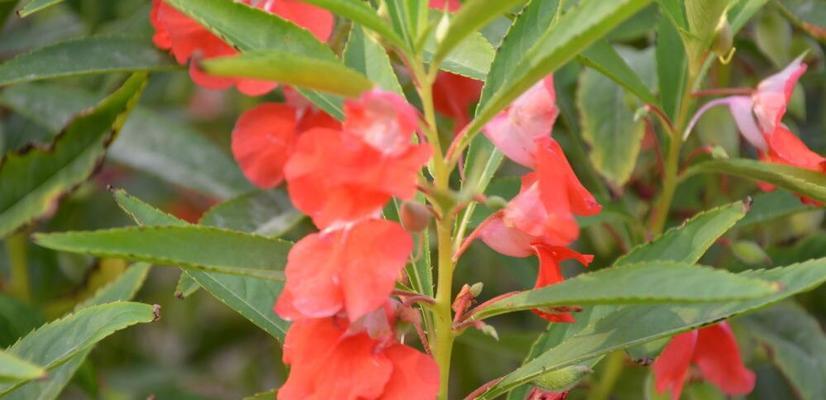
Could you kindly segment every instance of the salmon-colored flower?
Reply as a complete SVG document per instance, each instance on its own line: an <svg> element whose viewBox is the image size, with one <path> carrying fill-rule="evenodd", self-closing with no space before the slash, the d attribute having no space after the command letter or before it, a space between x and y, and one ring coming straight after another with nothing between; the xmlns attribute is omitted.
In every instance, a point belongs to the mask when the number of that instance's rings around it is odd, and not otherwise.
<svg viewBox="0 0 826 400"><path fill-rule="evenodd" d="M294 245L289 254L285 270L286 284L275 306L276 313L286 320L329 317L344 312L351 321L355 321L382 306L393 291L395 283L411 254L413 243L409 234L397 223L384 220L367 220L345 228L308 235Z"/></svg>
<svg viewBox="0 0 826 400"><path fill-rule="evenodd" d="M532 246L539 260L539 268L534 288L546 287L564 281L564 277L561 270L560 263L566 260L572 259L577 261L582 265L587 267L593 261L593 256L579 253L565 247L551 246L540 244L536 244ZM549 322L558 322L565 323L574 322L574 318L570 312L551 308L549 309L534 309L533 312Z"/></svg>
<svg viewBox="0 0 826 400"><path fill-rule="evenodd" d="M295 206L313 218L316 225L322 229L335 224L344 224L374 215L394 196L403 199L410 199L415 194L419 171L432 154L427 144L412 144L411 139L417 125L415 110L400 97L394 94L373 91L366 94L358 100L348 102L345 106L346 116L342 131L316 128L303 133L297 142L296 149L285 167L285 175L289 184L288 190Z"/></svg>
<svg viewBox="0 0 826 400"><path fill-rule="evenodd" d="M556 105L556 95L552 76L550 75L524 93L506 109L494 118L485 126L483 133L503 154L515 162L529 168L534 168L536 163L537 147L537 139L550 136L554 124L559 113L559 109Z"/></svg>
<svg viewBox="0 0 826 400"><path fill-rule="evenodd" d="M467 77L447 72L440 72L437 77L433 85L433 99L435 109L444 116L452 118L454 123L454 132L458 133L470 122L471 106L479 100L483 86L483 82Z"/></svg>
<svg viewBox="0 0 826 400"><path fill-rule="evenodd" d="M374 338L365 330L353 330L347 320L331 317L327 318L298 321L292 324L286 336L283 353L283 361L292 367L286 383L278 390L278 400L324 400L331 399L354 400L435 400L439 387L438 366L432 358L412 348L385 338Z"/></svg>
<svg viewBox="0 0 826 400"><path fill-rule="evenodd" d="M156 46L171 52L179 64L186 64L196 55L205 59L235 55L237 51L197 22L161 0L153 0L150 21L155 30L153 40ZM254 4L259 8L286 18L311 31L322 41L326 41L331 33L334 22L332 14L325 10L294 0L273 0L253 2L252 0L242 0L247 4ZM221 90L236 86L240 92L252 96L265 94L276 87L277 83L248 79L241 79L210 76L199 69L195 64L191 63L189 69L190 76L195 83L206 88Z"/></svg>
<svg viewBox="0 0 826 400"><path fill-rule="evenodd" d="M461 6L461 2L458 0L430 0L429 5L430 8L442 10L445 9L448 11L453 12L457 11Z"/></svg>
<svg viewBox="0 0 826 400"><path fill-rule="evenodd" d="M690 375L692 364L697 366L702 377L729 395L745 395L753 390L755 383L755 374L743 365L737 343L732 331L726 322L674 336L652 366L655 378L656 390L661 393L670 391L672 400L679 400L684 385Z"/></svg>
<svg viewBox="0 0 826 400"><path fill-rule="evenodd" d="M255 186L266 189L277 186L284 178L283 169L293 150L301 132L317 127L336 129L340 128L340 123L325 113L312 108L298 109L284 103L263 103L241 115L236 124L232 134L232 153L244 174Z"/></svg>

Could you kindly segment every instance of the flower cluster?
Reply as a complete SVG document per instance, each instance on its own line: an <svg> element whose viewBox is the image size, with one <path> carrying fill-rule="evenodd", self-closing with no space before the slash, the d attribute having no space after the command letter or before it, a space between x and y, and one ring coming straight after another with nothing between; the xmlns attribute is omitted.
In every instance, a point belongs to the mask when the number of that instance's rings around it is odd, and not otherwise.
<svg viewBox="0 0 826 400"><path fill-rule="evenodd" d="M750 96L733 96L710 101L700 108L690 123L686 133L687 135L699 119L708 109L720 105L728 106L741 134L758 152L760 159L764 162L789 165L826 174L826 158L812 151L795 135L782 122L797 81L805 72L807 67L800 56L781 71L761 81ZM760 184L761 188L768 191L774 189L770 184ZM804 202L813 204L817 202L803 197Z"/></svg>
<svg viewBox="0 0 826 400"><path fill-rule="evenodd" d="M506 207L485 220L466 243L477 237L499 253L513 257L525 257L536 255L540 261L535 287L544 287L564 280L559 264L565 260L574 259L586 266L591 262L593 256L580 254L566 247L579 237L579 227L575 217L599 214L601 207L576 176L560 146L550 135L559 112L556 103L556 95L552 76L548 76L519 97L514 103L488 123L484 130L486 137L511 160L533 170L523 177L520 193L508 203ZM574 319L569 313L558 310L534 310L538 315L552 322L570 322Z"/></svg>

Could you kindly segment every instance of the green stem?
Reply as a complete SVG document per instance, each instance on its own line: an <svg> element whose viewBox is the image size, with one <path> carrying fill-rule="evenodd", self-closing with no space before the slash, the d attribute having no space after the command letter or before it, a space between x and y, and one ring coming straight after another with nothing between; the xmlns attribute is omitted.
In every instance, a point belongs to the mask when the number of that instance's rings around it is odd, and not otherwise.
<svg viewBox="0 0 826 400"><path fill-rule="evenodd" d="M8 289L11 295L25 302L29 302L31 297L28 272L27 255L27 237L25 233L16 233L6 238L6 249L10 264L10 281Z"/></svg>

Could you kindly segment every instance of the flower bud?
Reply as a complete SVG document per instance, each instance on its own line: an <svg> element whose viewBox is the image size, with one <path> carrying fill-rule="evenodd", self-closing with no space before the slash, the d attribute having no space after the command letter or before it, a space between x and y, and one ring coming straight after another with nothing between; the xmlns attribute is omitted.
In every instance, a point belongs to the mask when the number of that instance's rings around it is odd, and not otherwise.
<svg viewBox="0 0 826 400"><path fill-rule="evenodd" d="M731 59L734 50L733 45L733 33L730 25L726 17L723 16L715 30L712 45L712 51L720 58L721 62L726 63Z"/></svg>
<svg viewBox="0 0 826 400"><path fill-rule="evenodd" d="M430 210L424 204L413 202L404 202L401 207L400 212L400 221L403 227L409 232L417 233L423 231L428 227L431 216Z"/></svg>

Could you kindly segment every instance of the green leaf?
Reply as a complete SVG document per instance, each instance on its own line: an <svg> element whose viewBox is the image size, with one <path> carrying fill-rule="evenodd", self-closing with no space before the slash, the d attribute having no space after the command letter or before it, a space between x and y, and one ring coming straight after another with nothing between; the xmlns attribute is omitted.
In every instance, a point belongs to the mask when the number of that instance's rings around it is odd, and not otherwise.
<svg viewBox="0 0 826 400"><path fill-rule="evenodd" d="M255 395L244 397L244 399L242 400L271 400L275 398L276 398L277 390L274 389L269 391L253 394Z"/></svg>
<svg viewBox="0 0 826 400"><path fill-rule="evenodd" d="M819 399L826 398L826 382L823 378L826 374L826 337L818 321L795 303L788 302L748 316L742 320L750 335L769 348L769 357L793 386L801 399Z"/></svg>
<svg viewBox="0 0 826 400"><path fill-rule="evenodd" d="M25 17L43 10L54 5L61 3L64 0L30 0L22 6L17 12L20 17Z"/></svg>
<svg viewBox="0 0 826 400"><path fill-rule="evenodd" d="M384 48L370 36L366 34L362 28L354 25L350 31L350 35L342 56L343 62L352 69L361 73L383 89L400 94L404 94L390 60Z"/></svg>
<svg viewBox="0 0 826 400"><path fill-rule="evenodd" d="M826 41L826 3L818 0L781 0L775 3L780 5L784 13L788 17L799 27L815 38L822 42Z"/></svg>
<svg viewBox="0 0 826 400"><path fill-rule="evenodd" d="M746 301L700 304L673 304L610 306L594 306L585 327L561 344L547 351L506 376L478 399L492 399L546 372L575 364L602 354L673 335L759 308L816 287L826 282L826 258L769 270L755 270L740 274L741 276L779 282L781 290L773 295ZM583 312L577 318L584 319Z"/></svg>
<svg viewBox="0 0 826 400"><path fill-rule="evenodd" d="M766 10L760 14L756 21L754 26L755 42L757 46L766 57L777 67L781 69L787 65L793 58L791 53L792 33L792 28L787 20L780 15L780 13L774 10Z"/></svg>
<svg viewBox="0 0 826 400"><path fill-rule="evenodd" d="M114 37L90 37L66 41L35 50L12 59L0 65L0 86L15 84L43 79L48 79L72 76L120 72L167 70L178 68L163 54L156 50L152 43L145 38L137 38L113 36Z"/></svg>
<svg viewBox="0 0 826 400"><path fill-rule="evenodd" d="M786 191L773 191L771 192L757 194L753 199L750 209L747 215L734 226L738 228L744 228L770 221L801 212L813 210L813 206L802 203L798 197Z"/></svg>
<svg viewBox="0 0 826 400"><path fill-rule="evenodd" d="M146 74L137 74L132 77L119 89L93 109L75 119L56 139L51 147L45 149L33 148L21 153L12 153L3 158L0 164L0 180L4 183L0 187L0 238L46 213L61 196L88 178L102 158L114 132L121 128L128 113L137 102L146 82Z"/></svg>
<svg viewBox="0 0 826 400"><path fill-rule="evenodd" d="M442 62L439 69L478 80L485 80L489 72L491 64L495 56L496 51L488 40L481 33L475 32L466 37ZM435 38L431 37L425 45L423 52L423 60L427 63L431 63L436 46Z"/></svg>
<svg viewBox="0 0 826 400"><path fill-rule="evenodd" d="M336 61L328 61L275 50L268 50L243 53L237 56L216 58L204 61L203 66L206 71L213 75L219 76L244 77L265 80L276 81L280 83L312 89L348 97L355 97L370 89L373 85L365 76L351 69Z"/></svg>
<svg viewBox="0 0 826 400"><path fill-rule="evenodd" d="M137 198L129 194L124 189L114 189L112 192L113 197L117 204L129 217L140 225L172 225L185 226L190 224L185 221L180 219L172 215L159 210Z"/></svg>
<svg viewBox="0 0 826 400"><path fill-rule="evenodd" d="M9 353L51 369L70 359L75 355L82 352L113 333L139 323L148 323L157 319L158 307L140 303L124 302L112 303L85 308L56 321L51 322L37 329L7 349ZM18 384L0 384L0 393L7 393L20 385Z"/></svg>
<svg viewBox="0 0 826 400"><path fill-rule="evenodd" d="M514 70L509 71L508 78L478 110L475 118L464 130L469 133L462 138L461 149L465 146L485 124L531 86L573 58L609 32L620 23L647 5L651 0L620 0L616 1L584 0L561 17L557 23L550 26L525 54L524 57Z"/></svg>
<svg viewBox="0 0 826 400"><path fill-rule="evenodd" d="M648 261L671 261L689 263L696 263L716 241L746 215L748 208L743 202L737 202L703 212L696 215L679 226L671 229L649 243L643 244L632 249L614 262L614 267Z"/></svg>
<svg viewBox="0 0 826 400"><path fill-rule="evenodd" d="M423 0L384 0L383 2L390 20L395 31L405 39L408 47L412 49L415 47L419 34L425 27L427 14L427 6ZM424 12L423 16L420 11Z"/></svg>
<svg viewBox="0 0 826 400"><path fill-rule="evenodd" d="M190 269L184 269L178 283L178 287L184 298L191 291L200 286L206 289L213 296L283 343L288 323L277 317L272 311L272 307L282 288L282 283L260 279L253 277L202 271ZM170 221L168 215L133 197L128 197L132 200L128 203L119 201L120 206L129 205L129 213L138 224L149 225L160 223L185 224L182 220ZM202 219L202 223L219 223L224 220L214 217L226 206L220 205L205 215ZM272 264L279 266L284 265L287 251L285 248L282 259ZM264 200L260 195L252 198ZM236 209L236 205L232 205L228 209ZM282 247L284 242L279 242L277 246ZM250 207L253 211L257 206Z"/></svg>
<svg viewBox="0 0 826 400"><path fill-rule="evenodd" d="M657 3L658 3L662 13L669 18L677 29L684 31L688 31L688 24L685 13L684 5L684 1L678 0L658 0Z"/></svg>
<svg viewBox="0 0 826 400"><path fill-rule="evenodd" d="M279 237L291 229L305 217L291 205L290 200L283 191L276 190L268 191L255 191L217 205L208 210L202 217L198 224L263 235L269 237ZM147 225L156 224L147 222Z"/></svg>
<svg viewBox="0 0 826 400"><path fill-rule="evenodd" d="M664 18L660 18L657 28L656 58L659 93L663 110L672 120L676 118L685 87L688 67L685 49L679 33L675 27Z"/></svg>
<svg viewBox="0 0 826 400"><path fill-rule="evenodd" d="M145 263L135 263L129 267L119 276L114 280L99 288L94 295L76 306L76 310L93 306L120 301L132 300L143 285L149 273L151 266Z"/></svg>
<svg viewBox="0 0 826 400"><path fill-rule="evenodd" d="M580 61L587 66L596 70L638 97L645 103L656 104L658 103L650 89L646 84L611 45L607 42L601 41L595 44L579 56Z"/></svg>
<svg viewBox="0 0 826 400"><path fill-rule="evenodd" d="M404 49L405 45L403 39L397 35L390 25L387 24L368 3L358 0L303 0L307 3L313 4L331 11L336 15L347 18L378 34L385 40L397 47Z"/></svg>
<svg viewBox="0 0 826 400"><path fill-rule="evenodd" d="M527 0L501 0L493 2L486 0L469 0L463 4L459 11L451 17L449 27L444 37L439 41L437 37L437 47L434 52L433 63L438 65L466 38L480 29L499 16L525 2Z"/></svg>
<svg viewBox="0 0 826 400"><path fill-rule="evenodd" d="M826 176L820 173L787 165L762 162L748 159L730 159L726 160L713 160L702 162L691 167L683 173L680 179L682 180L699 173L720 173L758 181L766 182L818 201L826 201Z"/></svg>
<svg viewBox="0 0 826 400"><path fill-rule="evenodd" d="M748 278L721 270L684 263L665 261L654 261L624 266L624 268L608 268L591 273L583 274L553 285L521 292L481 306L467 319L479 320L506 313L537 308L578 305L644 303L669 303L713 302L727 300L739 300L766 296L778 290L768 282Z"/></svg>
<svg viewBox="0 0 826 400"><path fill-rule="evenodd" d="M44 369L33 364L5 351L0 351L0 382L4 383L13 382L23 382L44 377L47 373Z"/></svg>
<svg viewBox="0 0 826 400"><path fill-rule="evenodd" d="M727 17L730 22L732 30L732 34L735 34L741 30L745 25L769 0L739 0L734 2L728 12Z"/></svg>
<svg viewBox="0 0 826 400"><path fill-rule="evenodd" d="M593 70L585 70L581 76L577 97L577 102L581 115L582 135L591 148L590 158L597 171L618 187L623 185L630 177L636 164L645 130L645 122L635 118L636 110L641 104L635 101L628 101L625 91L608 77ZM653 51L636 52L629 50L629 55L638 61L638 64L653 67ZM619 54L613 54L619 58Z"/></svg>
<svg viewBox="0 0 826 400"><path fill-rule="evenodd" d="M178 120L174 120L150 109L138 106L132 113L108 153L109 159L136 169L150 173L170 183L221 199L230 198L248 191L252 188L247 182L234 160L224 151L190 126ZM56 134L71 120L72 116L97 103L98 97L81 89L55 85L31 84L13 86L0 92L0 103L37 124Z"/></svg>
<svg viewBox="0 0 826 400"><path fill-rule="evenodd" d="M175 296L180 299L186 299L197 291L201 287L188 271L182 270L175 288Z"/></svg>
<svg viewBox="0 0 826 400"><path fill-rule="evenodd" d="M317 40L311 33L280 17L231 0L164 0L169 4L195 20L222 39L243 51L275 50L330 62L337 62L337 58L330 48ZM319 107L339 119L343 118L342 100L334 96L309 90L299 89L302 94Z"/></svg>
<svg viewBox="0 0 826 400"><path fill-rule="evenodd" d="M278 281L283 280L283 274L275 269L284 265L290 245L283 241L245 233L214 228L190 225L192 226L164 226L120 228L87 232L72 232L45 234L37 234L33 237L38 245L56 250L85 254L103 257L113 257L146 262L158 265L174 265L187 270L195 270L249 276Z"/></svg>

